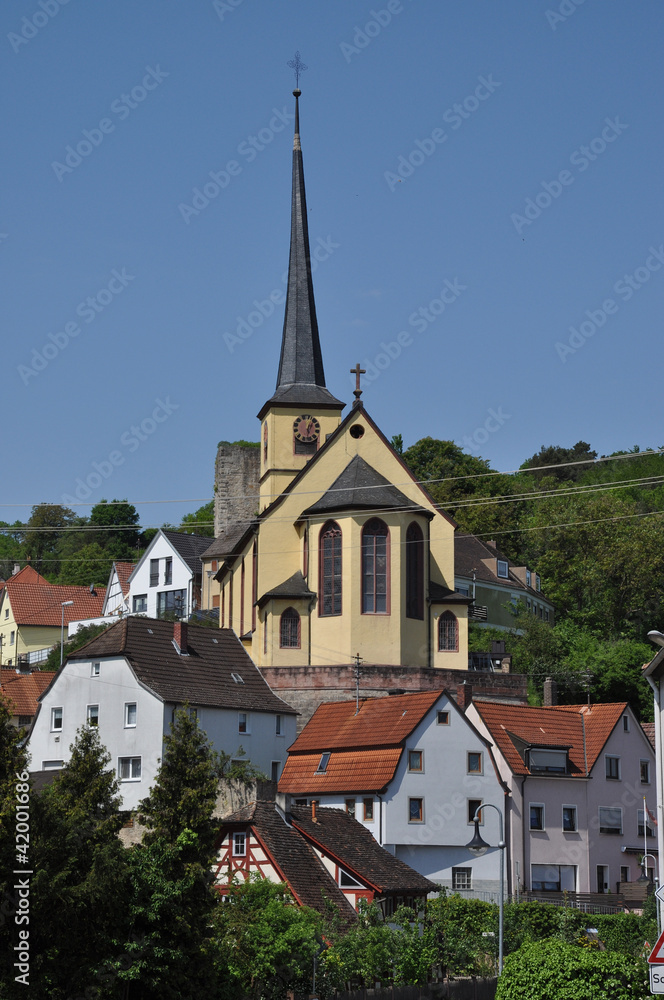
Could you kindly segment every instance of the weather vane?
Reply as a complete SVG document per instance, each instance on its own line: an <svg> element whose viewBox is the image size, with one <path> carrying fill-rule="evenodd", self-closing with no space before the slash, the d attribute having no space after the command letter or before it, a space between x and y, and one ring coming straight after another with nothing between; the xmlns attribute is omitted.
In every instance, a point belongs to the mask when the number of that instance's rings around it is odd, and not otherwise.
<svg viewBox="0 0 664 1000"><path fill-rule="evenodd" d="M299 51L296 51L295 56L293 60L288 61L287 66L293 70L296 78L296 88L299 89L299 78L300 74L307 70L308 66L301 61L300 55Z"/></svg>

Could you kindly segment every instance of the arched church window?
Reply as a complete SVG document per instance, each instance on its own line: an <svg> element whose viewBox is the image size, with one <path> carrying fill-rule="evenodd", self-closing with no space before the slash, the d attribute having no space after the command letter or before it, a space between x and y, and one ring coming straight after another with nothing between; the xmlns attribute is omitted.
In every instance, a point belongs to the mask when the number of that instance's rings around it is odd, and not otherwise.
<svg viewBox="0 0 664 1000"><path fill-rule="evenodd" d="M445 611L440 617L438 623L438 651L458 651L458 622L456 617L451 611Z"/></svg>
<svg viewBox="0 0 664 1000"><path fill-rule="evenodd" d="M282 613L280 621L280 648L301 648L300 614L293 608L289 607Z"/></svg>
<svg viewBox="0 0 664 1000"><path fill-rule="evenodd" d="M407 618L423 620L424 616L424 540L422 530L416 522L412 522L409 526L406 533L406 614Z"/></svg>
<svg viewBox="0 0 664 1000"><path fill-rule="evenodd" d="M388 598L389 564L389 532L386 524L378 518L371 518L364 526L362 533L362 613L375 614L389 614Z"/></svg>
<svg viewBox="0 0 664 1000"><path fill-rule="evenodd" d="M342 611L342 534L339 526L334 520L325 524L321 530L319 542L319 615L324 616L340 615Z"/></svg>

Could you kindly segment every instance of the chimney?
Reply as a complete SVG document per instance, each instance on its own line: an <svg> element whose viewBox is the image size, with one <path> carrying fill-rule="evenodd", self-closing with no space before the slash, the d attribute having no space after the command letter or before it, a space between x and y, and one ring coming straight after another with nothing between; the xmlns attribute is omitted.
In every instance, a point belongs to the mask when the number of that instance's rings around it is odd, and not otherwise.
<svg viewBox="0 0 664 1000"><path fill-rule="evenodd" d="M312 798L311 805L311 816L312 822L317 823L317 813L318 801Z"/></svg>
<svg viewBox="0 0 664 1000"><path fill-rule="evenodd" d="M182 655L187 655L188 643L188 628L186 622L175 622L173 640L177 650Z"/></svg>
<svg viewBox="0 0 664 1000"><path fill-rule="evenodd" d="M457 686L457 706L465 713L472 702L472 686L467 680Z"/></svg>
<svg viewBox="0 0 664 1000"><path fill-rule="evenodd" d="M12 575L17 575L20 571L20 563L16 562L15 561L13 568Z"/></svg>
<svg viewBox="0 0 664 1000"><path fill-rule="evenodd" d="M557 683L550 677L546 677L543 687L543 703L544 707L557 706Z"/></svg>

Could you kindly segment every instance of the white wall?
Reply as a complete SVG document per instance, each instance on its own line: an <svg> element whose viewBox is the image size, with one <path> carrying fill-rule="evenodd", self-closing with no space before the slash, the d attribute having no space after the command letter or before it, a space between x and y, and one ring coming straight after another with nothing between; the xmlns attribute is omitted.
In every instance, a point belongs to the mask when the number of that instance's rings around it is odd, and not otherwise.
<svg viewBox="0 0 664 1000"><path fill-rule="evenodd" d="M142 595L147 596L147 610L142 612L153 618L158 617L158 608L157 597L158 593L185 590L185 604L182 609L181 617L188 617L192 610L192 588L193 574L189 567L172 546L166 537L160 532L156 536L136 566L129 579L130 590L129 595L129 614L135 613L135 598ZM150 570L151 560L159 560L159 577L157 586L150 586ZM165 584L165 560L172 557L172 583Z"/></svg>

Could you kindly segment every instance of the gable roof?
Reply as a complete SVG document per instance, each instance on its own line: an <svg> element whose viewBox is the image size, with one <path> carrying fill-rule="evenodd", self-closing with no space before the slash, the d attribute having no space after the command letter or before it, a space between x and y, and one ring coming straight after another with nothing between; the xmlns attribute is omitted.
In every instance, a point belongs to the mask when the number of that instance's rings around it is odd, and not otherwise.
<svg viewBox="0 0 664 1000"><path fill-rule="evenodd" d="M183 559L187 565L195 575L200 575L202 571L200 557L210 546L211 539L207 536L185 533L167 529L160 529L163 535Z"/></svg>
<svg viewBox="0 0 664 1000"><path fill-rule="evenodd" d="M252 530L257 520L239 522L230 526L221 532L212 542L208 539L209 546L201 553L201 558L223 558L239 554L245 534Z"/></svg>
<svg viewBox="0 0 664 1000"><path fill-rule="evenodd" d="M522 581L513 571L512 567L514 563L497 548L492 542L483 540L474 535L455 535L454 541L455 577L472 578L474 573L478 581L495 584L529 593L541 600L547 600L544 594ZM508 577L499 577L495 571L485 564L485 560L500 560L508 563Z"/></svg>
<svg viewBox="0 0 664 1000"><path fill-rule="evenodd" d="M117 578L123 594L126 597L129 593L129 578L135 567L134 563L119 561L112 564L116 572Z"/></svg>
<svg viewBox="0 0 664 1000"><path fill-rule="evenodd" d="M414 503L361 457L356 455L318 501L304 511L303 515L322 514L351 509L404 509L433 517L432 512Z"/></svg>
<svg viewBox="0 0 664 1000"><path fill-rule="evenodd" d="M587 705L539 707L509 705L486 702L474 702L475 707L513 773L526 775L531 773L518 749L519 742L528 746L568 749L573 775L582 776L586 775L586 757L588 773L592 770L608 739L623 713L628 709L628 703L596 704L589 710Z"/></svg>
<svg viewBox="0 0 664 1000"><path fill-rule="evenodd" d="M30 567L25 567L20 573L6 581L5 590L10 603L16 625L61 626L63 612L65 623L82 619L101 617L107 587L97 587L93 595L88 587L50 584ZM63 602L73 600L73 605L63 606Z"/></svg>
<svg viewBox="0 0 664 1000"><path fill-rule="evenodd" d="M165 701L212 707L292 714L297 712L272 691L232 630L187 625L187 656L180 655L173 644L174 622L131 615L68 655L67 661L97 659L114 656L124 656L140 682ZM242 683L235 682L232 673L242 678Z"/></svg>
<svg viewBox="0 0 664 1000"><path fill-rule="evenodd" d="M0 676L0 685L2 694L12 715L29 716L34 716L37 710L39 697L53 679L53 673L36 671L29 674L18 674L10 670L2 669Z"/></svg>
<svg viewBox="0 0 664 1000"><path fill-rule="evenodd" d="M642 722L641 726L648 740L651 745L653 750L657 749L656 748L655 739L655 722Z"/></svg>
<svg viewBox="0 0 664 1000"><path fill-rule="evenodd" d="M308 906L322 913L326 912L325 899L329 900L338 907L345 924L357 920L357 915L346 897L305 838L293 827L287 824L273 801L257 801L226 818L221 827L222 832L230 826L250 825L255 835L268 853L280 876L287 884L300 904ZM217 877L221 874L218 867Z"/></svg>
<svg viewBox="0 0 664 1000"><path fill-rule="evenodd" d="M343 810L325 807L317 809L315 822L312 817L310 807L292 806L291 811L293 825L316 847L321 849L345 870L381 894L390 893L408 894L434 892L435 884L381 847L369 830Z"/></svg>

